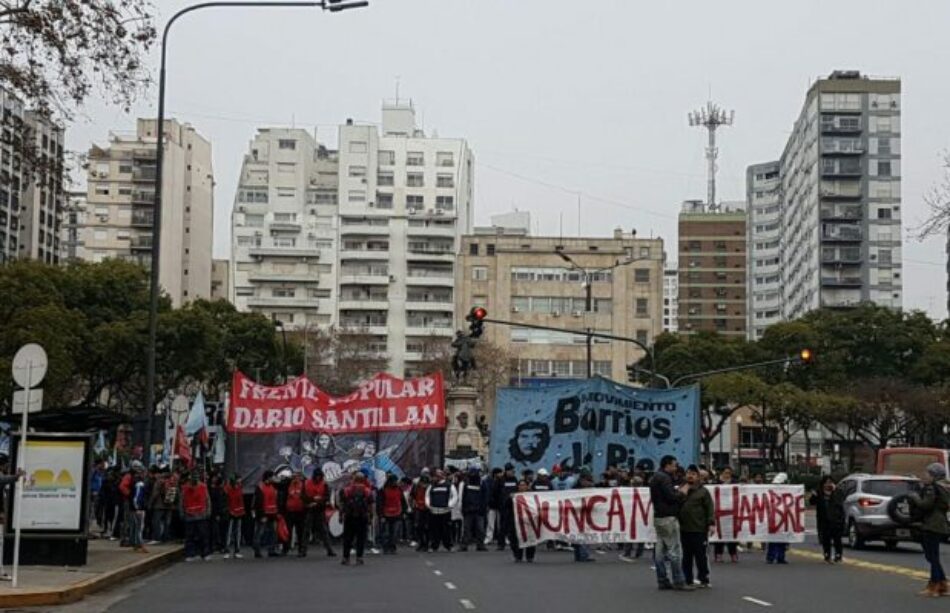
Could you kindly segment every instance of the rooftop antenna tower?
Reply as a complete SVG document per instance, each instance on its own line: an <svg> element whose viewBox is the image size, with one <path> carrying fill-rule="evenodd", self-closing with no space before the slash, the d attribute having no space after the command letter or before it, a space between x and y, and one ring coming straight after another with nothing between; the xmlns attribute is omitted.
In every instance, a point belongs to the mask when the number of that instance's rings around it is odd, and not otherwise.
<svg viewBox="0 0 950 613"><path fill-rule="evenodd" d="M693 127L704 127L708 132L708 145L706 149L706 157L708 166L707 189L707 209L711 212L718 210L716 202L716 179L718 151L716 144L716 131L721 126L732 126L734 119L734 111L726 111L710 100L704 108L688 113L689 125Z"/></svg>

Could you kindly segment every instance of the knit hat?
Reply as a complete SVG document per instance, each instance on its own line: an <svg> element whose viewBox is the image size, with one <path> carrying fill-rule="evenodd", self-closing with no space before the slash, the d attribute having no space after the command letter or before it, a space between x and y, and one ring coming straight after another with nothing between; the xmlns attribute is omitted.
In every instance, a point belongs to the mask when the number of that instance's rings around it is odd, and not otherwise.
<svg viewBox="0 0 950 613"><path fill-rule="evenodd" d="M935 462L927 466L926 471L935 479L942 479L946 477L946 469L944 465Z"/></svg>

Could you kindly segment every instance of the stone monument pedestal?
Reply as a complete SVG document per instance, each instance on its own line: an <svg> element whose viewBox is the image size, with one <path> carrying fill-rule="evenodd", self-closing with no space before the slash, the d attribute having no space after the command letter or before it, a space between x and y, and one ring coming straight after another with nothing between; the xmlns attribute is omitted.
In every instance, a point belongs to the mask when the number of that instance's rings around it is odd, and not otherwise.
<svg viewBox="0 0 950 613"><path fill-rule="evenodd" d="M476 425L476 402L478 395L474 387L463 385L451 387L446 394L446 417L445 448L446 456L456 458L472 457L486 454L484 438Z"/></svg>

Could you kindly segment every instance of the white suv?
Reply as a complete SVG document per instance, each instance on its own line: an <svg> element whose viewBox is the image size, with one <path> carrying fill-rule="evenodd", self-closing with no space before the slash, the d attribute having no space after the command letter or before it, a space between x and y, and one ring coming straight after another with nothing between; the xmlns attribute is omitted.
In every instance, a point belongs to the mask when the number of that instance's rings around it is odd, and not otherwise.
<svg viewBox="0 0 950 613"><path fill-rule="evenodd" d="M918 536L915 530L906 526L900 526L888 516L887 507L891 498L918 490L919 480L913 477L885 475L853 474L841 480L837 486L843 492L848 545L854 549L861 549L868 541L882 541L888 549L895 548L900 541L916 541Z"/></svg>

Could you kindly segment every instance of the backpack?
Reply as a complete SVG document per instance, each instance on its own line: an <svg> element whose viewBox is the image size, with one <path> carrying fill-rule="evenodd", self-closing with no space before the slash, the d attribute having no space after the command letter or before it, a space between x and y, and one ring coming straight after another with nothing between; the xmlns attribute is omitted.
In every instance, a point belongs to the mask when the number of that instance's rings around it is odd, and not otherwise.
<svg viewBox="0 0 950 613"><path fill-rule="evenodd" d="M343 512L346 517L367 517L369 510L366 489L362 487L354 487L349 489L345 493L343 504Z"/></svg>

